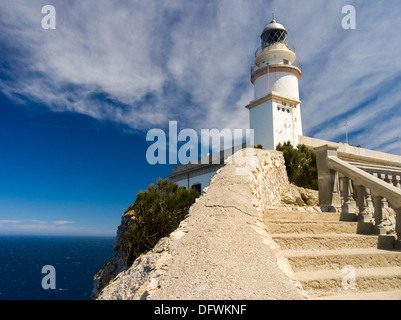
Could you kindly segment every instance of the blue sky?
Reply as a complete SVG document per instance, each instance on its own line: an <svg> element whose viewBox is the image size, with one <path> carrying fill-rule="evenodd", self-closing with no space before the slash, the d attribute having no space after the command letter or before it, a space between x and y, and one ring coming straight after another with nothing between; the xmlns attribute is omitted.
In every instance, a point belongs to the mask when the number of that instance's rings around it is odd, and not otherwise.
<svg viewBox="0 0 401 320"><path fill-rule="evenodd" d="M169 121L178 121L179 128L208 129L217 128L248 129L248 111L244 107L253 99L253 88L250 82L250 68L262 29L270 20L272 10L289 31L289 40L295 45L303 73L300 83L304 135L332 141L345 141L345 122L350 123L349 142L354 145L396 154L400 152L395 137L399 134L401 91L401 18L401 4L397 0L375 1L270 0L168 1L127 1L93 0L80 1L4 0L0 5L0 234L69 234L114 235L125 207L134 202L136 192L144 189L158 177L164 177L171 172L172 166L151 166L146 161L146 131L155 128L167 129ZM347 4L355 5L357 17L356 30L343 30L341 8ZM42 7L49 4L56 8L57 19L56 30L42 30Z"/></svg>
<svg viewBox="0 0 401 320"><path fill-rule="evenodd" d="M4 234L22 233L27 234L73 234L114 235L122 213L130 203L134 202L136 191L144 189L158 177L165 177L171 170L170 166L149 166L144 156L147 148L144 134L123 134L122 127L111 122L96 120L90 117L74 113L54 113L41 106L31 106L30 110L10 103L3 95L0 99L2 114L0 121L0 149L2 154L0 170L0 232Z"/></svg>

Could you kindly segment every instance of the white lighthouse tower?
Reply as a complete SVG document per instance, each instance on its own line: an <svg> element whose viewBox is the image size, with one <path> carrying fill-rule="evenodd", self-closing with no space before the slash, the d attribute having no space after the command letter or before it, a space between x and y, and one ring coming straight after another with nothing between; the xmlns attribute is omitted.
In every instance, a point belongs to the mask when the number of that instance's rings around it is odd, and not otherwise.
<svg viewBox="0 0 401 320"><path fill-rule="evenodd" d="M272 21L265 27L261 36L261 46L255 53L255 64L252 68L252 72L251 81L254 86L254 99L250 104L246 106L250 112L250 128L254 130L254 145L260 144L266 149L275 149L278 144L290 141L295 148L298 144L298 136L302 135L302 129L298 82L301 77L301 71L300 66L296 58L295 49L287 40L287 31L283 25L277 22L273 16Z"/></svg>

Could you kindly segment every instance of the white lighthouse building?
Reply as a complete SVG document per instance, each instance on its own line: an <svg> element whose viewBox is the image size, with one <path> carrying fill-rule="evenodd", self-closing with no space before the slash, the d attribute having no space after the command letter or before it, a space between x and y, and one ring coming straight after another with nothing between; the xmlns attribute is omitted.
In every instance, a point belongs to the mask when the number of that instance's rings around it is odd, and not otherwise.
<svg viewBox="0 0 401 320"><path fill-rule="evenodd" d="M254 145L260 144L266 149L275 149L278 144L290 141L293 146L297 147L299 138L302 134L302 130L298 82L301 77L301 70L296 58L294 47L287 40L287 30L274 19L265 27L261 36L261 47L255 52L255 64L252 68L251 82L254 86L254 99L247 107L250 112L250 129L254 129ZM221 150L218 163L210 161L213 157L209 156L209 162L199 161L179 166L173 169L173 173L168 177L180 186L188 189L193 188L201 191L210 184L210 180L215 174L217 170L223 166L227 155L232 155ZM247 147L244 143L241 148Z"/></svg>
<svg viewBox="0 0 401 320"><path fill-rule="evenodd" d="M274 17L272 21L266 25L261 35L261 46L255 53L255 64L252 68L251 82L254 86L254 99L250 104L246 106L250 112L250 128L254 130L254 141L255 145L261 144L265 149L275 149L278 144L290 141L295 148L298 144L298 137L302 135L302 127L299 94L299 86L298 82L301 77L301 71L300 66L296 58L295 49L287 40L287 31L284 26L276 21Z"/></svg>

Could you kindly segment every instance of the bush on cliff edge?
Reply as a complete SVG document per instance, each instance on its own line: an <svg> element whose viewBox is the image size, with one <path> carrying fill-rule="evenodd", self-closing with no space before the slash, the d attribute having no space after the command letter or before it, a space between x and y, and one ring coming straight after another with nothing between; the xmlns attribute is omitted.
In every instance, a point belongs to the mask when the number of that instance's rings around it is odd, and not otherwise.
<svg viewBox="0 0 401 320"><path fill-rule="evenodd" d="M276 148L276 150L283 152L286 167L289 181L297 186L309 189L318 190L318 180L316 160L316 155L314 151L309 149L304 145L298 145L298 149L293 147L290 142L287 142L282 145L281 142Z"/></svg>
<svg viewBox="0 0 401 320"><path fill-rule="evenodd" d="M128 207L126 212L133 210L135 215L130 221L128 230L124 235L122 241L122 246L124 250L127 263L133 263L138 256L152 249L160 239L167 236L177 228L189 211L190 206L194 203L199 194L195 189L187 190L168 180L159 179L155 185L153 184L148 187L148 190L139 192L133 205Z"/></svg>

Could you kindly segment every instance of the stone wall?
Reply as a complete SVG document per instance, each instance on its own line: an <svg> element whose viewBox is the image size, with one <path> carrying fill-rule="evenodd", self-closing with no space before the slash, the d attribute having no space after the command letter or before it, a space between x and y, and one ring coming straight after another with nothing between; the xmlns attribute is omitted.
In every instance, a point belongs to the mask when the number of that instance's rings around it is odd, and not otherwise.
<svg viewBox="0 0 401 320"><path fill-rule="evenodd" d="M245 150L239 151L227 160L228 164L217 172L206 191L191 208L188 216L181 223L178 229L167 238L162 238L152 251L139 257L131 267L119 273L98 295L97 299L239 299L302 299L301 295L285 270L285 263L279 259L265 226L261 222L262 211L267 206L276 206L280 204L281 195L290 189L284 165L284 159L280 152L252 149L253 155L245 155ZM241 165L245 159L246 166Z"/></svg>
<svg viewBox="0 0 401 320"><path fill-rule="evenodd" d="M263 210L264 207L269 206L275 206L280 205L281 199L281 195L290 188L286 171L284 159L281 152L270 151L268 152L259 152L256 156L251 158L255 163L249 163L250 167L251 165L252 175L250 175L252 192L257 201L255 207Z"/></svg>

